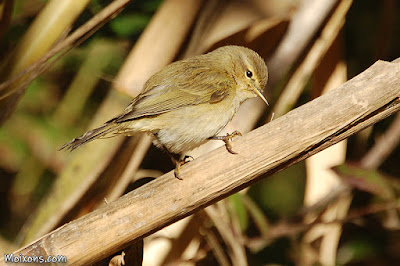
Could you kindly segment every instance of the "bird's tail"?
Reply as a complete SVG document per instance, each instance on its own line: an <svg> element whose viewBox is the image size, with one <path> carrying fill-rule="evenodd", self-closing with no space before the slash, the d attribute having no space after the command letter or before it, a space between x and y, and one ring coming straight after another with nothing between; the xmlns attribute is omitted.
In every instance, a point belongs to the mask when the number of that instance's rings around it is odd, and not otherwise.
<svg viewBox="0 0 400 266"><path fill-rule="evenodd" d="M88 131L81 136L73 139L67 143L62 146L59 150L68 149L73 150L86 143L96 139L101 138L108 134L113 132L118 131L118 127L115 123L111 123L107 122L101 126L92 130Z"/></svg>

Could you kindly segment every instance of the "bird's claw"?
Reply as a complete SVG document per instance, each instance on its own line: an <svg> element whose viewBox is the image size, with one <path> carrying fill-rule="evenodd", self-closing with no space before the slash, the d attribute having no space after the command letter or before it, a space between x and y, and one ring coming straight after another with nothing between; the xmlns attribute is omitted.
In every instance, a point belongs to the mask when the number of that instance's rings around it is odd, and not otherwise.
<svg viewBox="0 0 400 266"><path fill-rule="evenodd" d="M189 162L194 160L194 158L193 157L189 155L185 155L183 159L180 161L183 161L183 164L182 165Z"/></svg>
<svg viewBox="0 0 400 266"><path fill-rule="evenodd" d="M233 151L231 143L232 139L237 136L242 136L242 135L239 131L235 131L229 134L228 132L226 136L215 136L210 139L221 140L225 142L225 146L228 152L232 154L237 154L237 152Z"/></svg>
<svg viewBox="0 0 400 266"><path fill-rule="evenodd" d="M186 155L180 160L174 160L175 165L174 174L177 179L182 180L183 180L180 175L180 170L181 166L195 159L192 156Z"/></svg>

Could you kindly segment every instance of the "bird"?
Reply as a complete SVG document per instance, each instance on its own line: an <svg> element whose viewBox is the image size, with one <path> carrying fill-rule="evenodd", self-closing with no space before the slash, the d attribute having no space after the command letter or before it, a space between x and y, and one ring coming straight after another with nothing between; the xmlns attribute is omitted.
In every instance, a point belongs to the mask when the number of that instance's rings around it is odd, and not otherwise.
<svg viewBox="0 0 400 266"><path fill-rule="evenodd" d="M101 138L120 135L130 136L143 132L147 132L153 136L153 144L162 149L168 154L175 165L174 174L176 178L181 179L180 172L180 167L187 162L190 157L185 153L210 140L223 140L228 152L236 154L232 148L231 142L232 138L241 135L238 131L222 136L216 136L232 119L244 101L259 96L268 106L268 102L263 95L263 91L267 83L268 77L268 69L263 59L254 51L245 47L233 45L228 45L216 49L208 53L196 56L169 64L150 77L144 85L142 90L121 113L103 124L64 144L59 150L68 149L73 150L88 142Z"/></svg>

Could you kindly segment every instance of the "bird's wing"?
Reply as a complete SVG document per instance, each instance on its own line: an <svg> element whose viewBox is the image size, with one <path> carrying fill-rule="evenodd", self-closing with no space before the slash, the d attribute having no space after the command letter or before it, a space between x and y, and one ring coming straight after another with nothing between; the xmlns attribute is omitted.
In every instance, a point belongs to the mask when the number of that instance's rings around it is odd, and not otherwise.
<svg viewBox="0 0 400 266"><path fill-rule="evenodd" d="M125 109L124 113L115 119L114 121L118 123L136 119L142 117L160 114L187 106L208 103L216 103L221 101L229 95L230 89L232 86L232 80L226 78L226 75L219 73L210 73L200 72L191 80L183 80L175 79L174 83L161 82L161 83L145 90L135 98L133 102Z"/></svg>

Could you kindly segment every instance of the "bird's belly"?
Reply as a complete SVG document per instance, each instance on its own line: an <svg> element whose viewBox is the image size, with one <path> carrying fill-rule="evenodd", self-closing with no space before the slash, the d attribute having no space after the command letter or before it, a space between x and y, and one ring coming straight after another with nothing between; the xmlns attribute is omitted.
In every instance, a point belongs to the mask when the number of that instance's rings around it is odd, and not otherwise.
<svg viewBox="0 0 400 266"><path fill-rule="evenodd" d="M166 113L159 116L162 121L167 121L166 125L159 127L156 133L157 135L157 141L154 143L158 146L164 145L170 152L179 154L193 149L199 146L222 130L231 119L236 112L237 108L230 108L230 110L222 112L221 110L223 106L214 105L208 105L209 108L203 112L198 112L198 108L188 107Z"/></svg>

